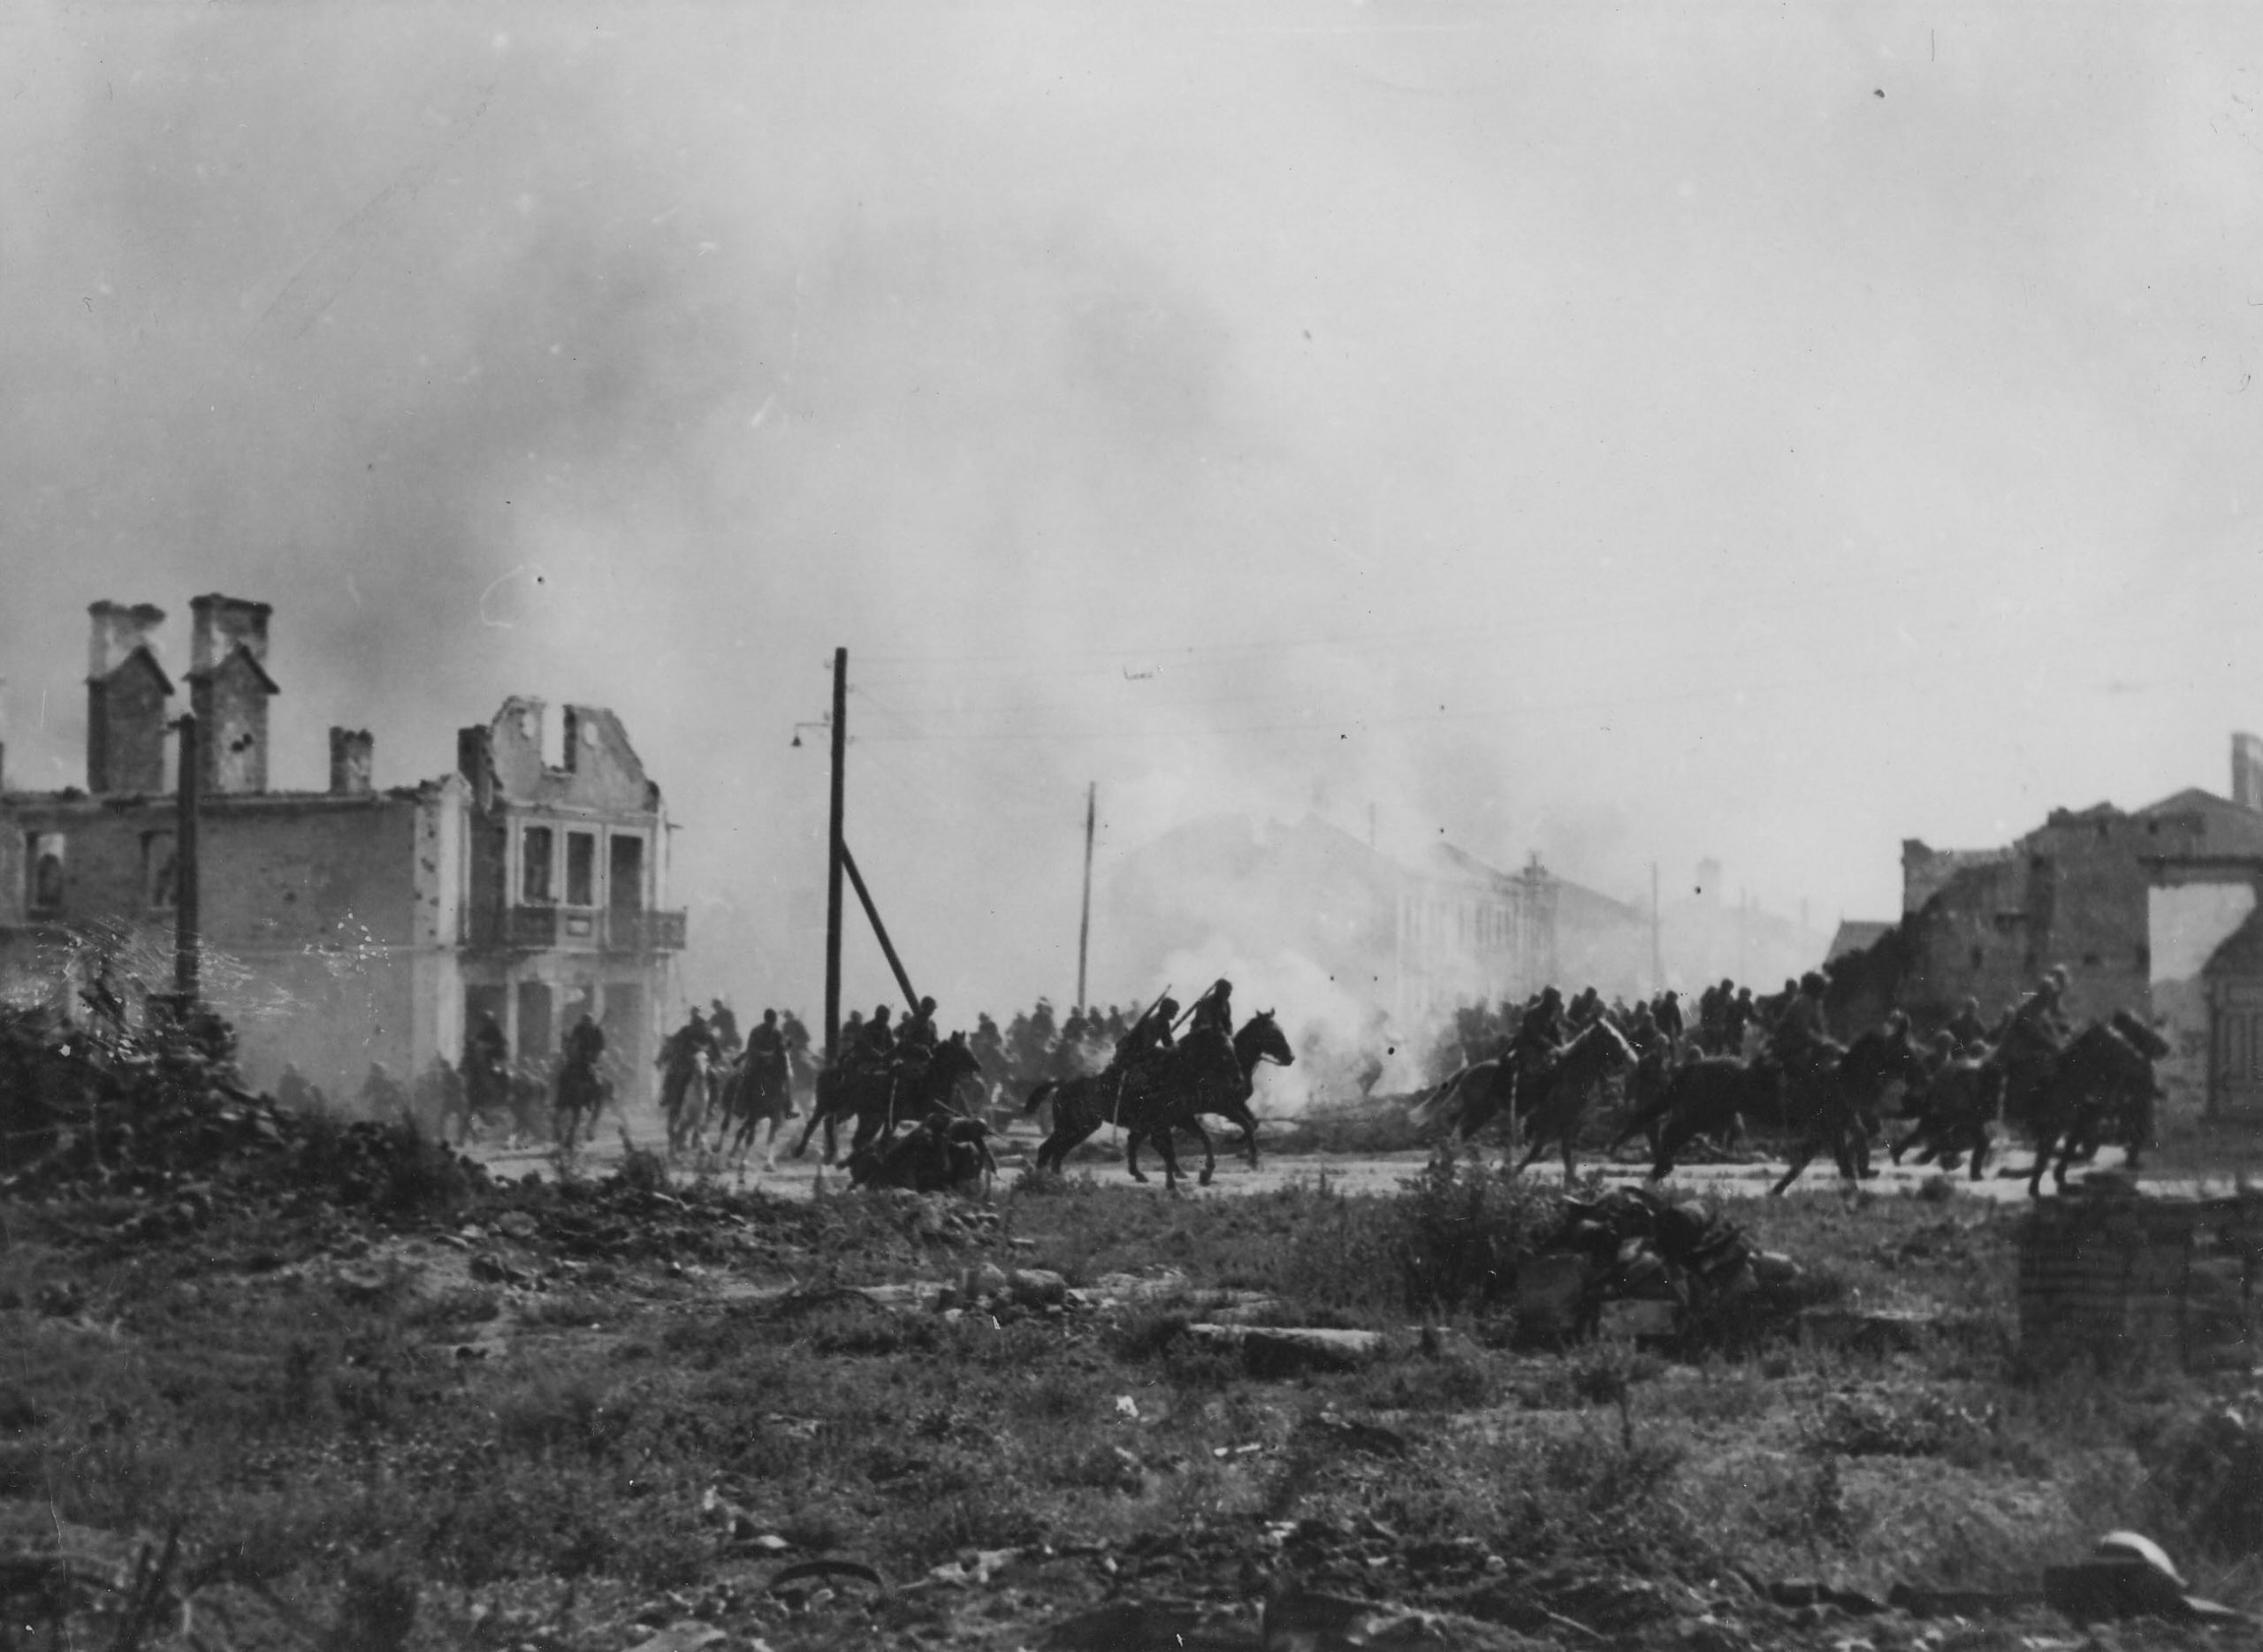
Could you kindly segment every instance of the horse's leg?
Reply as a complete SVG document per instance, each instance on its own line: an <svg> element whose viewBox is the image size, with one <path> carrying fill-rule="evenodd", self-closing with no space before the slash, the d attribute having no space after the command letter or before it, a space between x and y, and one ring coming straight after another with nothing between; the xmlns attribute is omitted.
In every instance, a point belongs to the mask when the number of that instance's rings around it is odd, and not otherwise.
<svg viewBox="0 0 2263 1652"><path fill-rule="evenodd" d="M1796 1139L1786 1172L1770 1190L1771 1197L1782 1196L1818 1153L1823 1144L1811 1131L1804 1133Z"/></svg>
<svg viewBox="0 0 2263 1652"><path fill-rule="evenodd" d="M2058 1142L2058 1129L2048 1124L2038 1123L2034 1141L2035 1161L2028 1176L2030 1198L2039 1198L2041 1179L2050 1162L2052 1151Z"/></svg>
<svg viewBox="0 0 2263 1652"><path fill-rule="evenodd" d="M1133 1180L1144 1183L1147 1178L1138 1166L1138 1153L1142 1133L1137 1128L1126 1131L1126 1161L1129 1173ZM1159 1133L1164 1145L1164 1157L1169 1158L1169 1131L1167 1126Z"/></svg>
<svg viewBox="0 0 2263 1652"><path fill-rule="evenodd" d="M1156 1132L1158 1147L1163 1160L1166 1179L1166 1191L1176 1194L1180 1175L1171 1129L1167 1124Z"/></svg>
<svg viewBox="0 0 2263 1652"><path fill-rule="evenodd" d="M1204 1167L1200 1176L1200 1184L1206 1187L1212 1184L1215 1167L1215 1153L1212 1141L1198 1115L1190 1115L1186 1123L1202 1145L1205 1160Z"/></svg>

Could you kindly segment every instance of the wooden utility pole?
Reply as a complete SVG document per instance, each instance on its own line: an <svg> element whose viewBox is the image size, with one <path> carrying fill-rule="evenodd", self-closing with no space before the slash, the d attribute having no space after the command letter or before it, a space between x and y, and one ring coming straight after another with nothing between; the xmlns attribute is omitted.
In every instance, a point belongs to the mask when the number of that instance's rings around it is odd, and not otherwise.
<svg viewBox="0 0 2263 1652"><path fill-rule="evenodd" d="M1080 920L1076 1006L1080 1010L1085 1007L1086 989L1086 970L1090 922L1091 887L1096 810L1096 781L1088 784L1082 902Z"/></svg>
<svg viewBox="0 0 2263 1652"><path fill-rule="evenodd" d="M831 732L832 735L827 881L827 921L825 991L825 1050L828 1066L835 1062L839 1054L842 902L844 786L846 726L847 649L840 646L834 653Z"/></svg>
<svg viewBox="0 0 2263 1652"><path fill-rule="evenodd" d="M193 713L183 713L179 719L179 768L175 842L175 990L184 1019L195 1003L199 992L198 940L200 928L198 839L200 764L197 719Z"/></svg>

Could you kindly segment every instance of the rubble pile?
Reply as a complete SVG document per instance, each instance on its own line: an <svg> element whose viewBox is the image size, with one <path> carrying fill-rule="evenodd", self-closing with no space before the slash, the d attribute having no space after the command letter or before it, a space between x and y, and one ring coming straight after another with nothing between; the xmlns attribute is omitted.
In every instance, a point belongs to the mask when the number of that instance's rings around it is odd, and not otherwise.
<svg viewBox="0 0 2263 1652"><path fill-rule="evenodd" d="M146 1205L122 1230L124 1237L149 1237L201 1224L217 1206L267 1194L384 1211L455 1208L489 1184L486 1170L402 1123L344 1122L286 1108L245 1087L234 1065L233 1029L207 1009L179 1019L156 1016L146 1028L129 1027L121 1017L80 1028L38 1011L0 1010L0 1199L34 1201L133 1199Z"/></svg>

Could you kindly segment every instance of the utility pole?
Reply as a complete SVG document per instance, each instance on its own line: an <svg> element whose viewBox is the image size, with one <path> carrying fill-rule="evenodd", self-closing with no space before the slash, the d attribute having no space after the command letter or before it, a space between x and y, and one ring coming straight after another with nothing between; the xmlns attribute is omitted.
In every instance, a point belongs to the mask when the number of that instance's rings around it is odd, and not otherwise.
<svg viewBox="0 0 2263 1652"><path fill-rule="evenodd" d="M1082 901L1080 920L1076 1006L1081 1012L1086 1003L1092 873L1096 811L1096 781L1088 784Z"/></svg>
<svg viewBox="0 0 2263 1652"><path fill-rule="evenodd" d="M175 841L175 991L184 1021L196 1001L199 991L198 936L200 928L198 838L200 766L197 718L192 713L183 713L179 719L179 765Z"/></svg>
<svg viewBox="0 0 2263 1652"><path fill-rule="evenodd" d="M839 646L834 652L831 732L832 735L827 879L827 920L825 990L826 1058L830 1067L839 1057L841 972L844 845L843 829L846 722L847 649Z"/></svg>

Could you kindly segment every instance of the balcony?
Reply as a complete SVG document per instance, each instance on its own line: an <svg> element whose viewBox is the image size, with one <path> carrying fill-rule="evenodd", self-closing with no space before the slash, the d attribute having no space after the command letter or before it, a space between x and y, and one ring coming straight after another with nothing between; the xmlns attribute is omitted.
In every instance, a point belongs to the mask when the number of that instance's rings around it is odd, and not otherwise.
<svg viewBox="0 0 2263 1652"><path fill-rule="evenodd" d="M686 945L687 913L681 910L622 910L608 914L607 949L617 952L651 953L682 951Z"/></svg>
<svg viewBox="0 0 2263 1652"><path fill-rule="evenodd" d="M468 945L475 950L545 951L555 950L640 954L682 951L685 944L687 918L685 911L619 911L548 906L514 906L475 910L469 914Z"/></svg>

